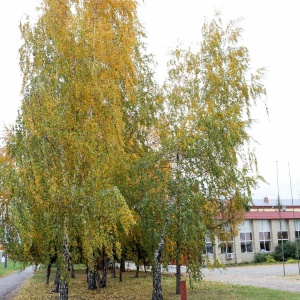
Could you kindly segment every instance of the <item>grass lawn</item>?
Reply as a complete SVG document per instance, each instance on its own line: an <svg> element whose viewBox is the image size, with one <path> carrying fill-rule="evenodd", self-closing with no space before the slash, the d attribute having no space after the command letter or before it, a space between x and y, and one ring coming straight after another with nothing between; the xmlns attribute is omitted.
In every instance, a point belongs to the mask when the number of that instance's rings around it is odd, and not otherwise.
<svg viewBox="0 0 300 300"><path fill-rule="evenodd" d="M119 278L112 278L108 275L108 281L107 288L90 292L87 288L85 269L78 269L75 274L76 278L71 280L69 286L69 299L94 299L117 300L147 300L151 299L152 287L152 278L150 273L140 273L140 278L136 279L133 272L127 272L123 273L123 282L119 283ZM295 300L300 298L300 294L296 293L243 286L231 285L213 282L203 282L195 284L193 291L187 284L188 300L212 300L216 299L231 300L244 300L246 299L256 300L266 299L279 300L284 299ZM28 299L51 300L58 299L58 294L51 293L51 289L54 279L55 271L52 270L50 285L48 287L45 283L45 270L39 270L26 284L21 290L19 294L14 300L24 300ZM162 276L164 300L179 300L180 296L175 294L175 276Z"/></svg>
<svg viewBox="0 0 300 300"><path fill-rule="evenodd" d="M21 269L21 265L19 263L15 263L15 262L9 259L8 258L7 264L7 268L4 268L4 262L0 263L0 278L5 276L13 272L18 271Z"/></svg>

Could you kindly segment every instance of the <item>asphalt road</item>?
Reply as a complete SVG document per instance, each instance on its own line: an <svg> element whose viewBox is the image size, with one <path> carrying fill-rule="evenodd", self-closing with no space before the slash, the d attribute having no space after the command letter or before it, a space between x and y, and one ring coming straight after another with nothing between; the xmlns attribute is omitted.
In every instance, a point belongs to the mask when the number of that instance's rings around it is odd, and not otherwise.
<svg viewBox="0 0 300 300"><path fill-rule="evenodd" d="M17 294L19 289L26 280L30 278L33 274L33 268L31 267L27 267L24 271L20 272L15 272L5 277L1 278L0 279L0 299L3 300L7 300L11 299Z"/></svg>

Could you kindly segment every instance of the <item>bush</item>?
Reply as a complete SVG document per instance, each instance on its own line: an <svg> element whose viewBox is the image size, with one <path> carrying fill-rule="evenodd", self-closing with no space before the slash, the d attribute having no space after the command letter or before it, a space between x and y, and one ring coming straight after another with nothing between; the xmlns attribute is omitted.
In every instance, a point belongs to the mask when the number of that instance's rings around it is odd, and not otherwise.
<svg viewBox="0 0 300 300"><path fill-rule="evenodd" d="M269 253L265 253L265 252L263 253L256 253L254 257L254 263L262 263L266 262L268 263L272 263L276 262L276 261L273 256L273 253L267 252Z"/></svg>
<svg viewBox="0 0 300 300"><path fill-rule="evenodd" d="M272 255L267 255L266 260L267 263L272 263L276 262L276 261Z"/></svg>
<svg viewBox="0 0 300 300"><path fill-rule="evenodd" d="M297 259L293 259L291 258L287 260L286 263L296 263L299 261Z"/></svg>
<svg viewBox="0 0 300 300"><path fill-rule="evenodd" d="M283 243L284 259L285 261L289 259L297 259L296 243L294 242L287 241ZM274 250L274 254L273 255L276 261L282 261L282 245L280 244L276 246ZM298 241L298 245L299 253L300 255L300 246Z"/></svg>
<svg viewBox="0 0 300 300"><path fill-rule="evenodd" d="M254 263L262 263L267 261L267 258L268 254L266 253L256 253L254 256Z"/></svg>

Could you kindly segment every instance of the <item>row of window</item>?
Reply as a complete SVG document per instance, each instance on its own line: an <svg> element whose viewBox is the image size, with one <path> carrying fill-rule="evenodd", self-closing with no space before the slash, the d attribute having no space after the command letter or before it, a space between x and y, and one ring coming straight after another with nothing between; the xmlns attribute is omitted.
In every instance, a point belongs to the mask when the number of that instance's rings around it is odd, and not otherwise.
<svg viewBox="0 0 300 300"><path fill-rule="evenodd" d="M248 220L245 220L240 227L240 243L241 253L253 253L252 223ZM259 220L259 229L260 251L265 252L272 251L271 240L271 228L269 220ZM288 225L287 220L278 220L277 225L277 232L278 244L288 241ZM234 243L232 238L232 241L228 242L221 241L219 244L221 254L234 253ZM213 244L209 238L206 238L206 254L213 254ZM300 240L300 220L296 220L295 225L295 238Z"/></svg>

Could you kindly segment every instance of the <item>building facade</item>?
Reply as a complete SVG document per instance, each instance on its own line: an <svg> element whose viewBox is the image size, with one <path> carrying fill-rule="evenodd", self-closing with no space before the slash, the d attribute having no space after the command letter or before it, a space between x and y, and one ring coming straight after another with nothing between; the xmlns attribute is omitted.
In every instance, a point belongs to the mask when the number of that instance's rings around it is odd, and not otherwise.
<svg viewBox="0 0 300 300"><path fill-rule="evenodd" d="M212 262L216 257L221 263L227 264L247 262L253 261L255 254L261 252L272 252L277 245L286 241L293 241L300 238L300 205L282 205L279 210L278 205L274 205L275 201L273 201L273 206L271 203L267 202L260 206L252 206L249 212L246 213L245 218L239 228L239 234L231 239L233 240L226 243L217 239L213 242L206 238L206 253Z"/></svg>

